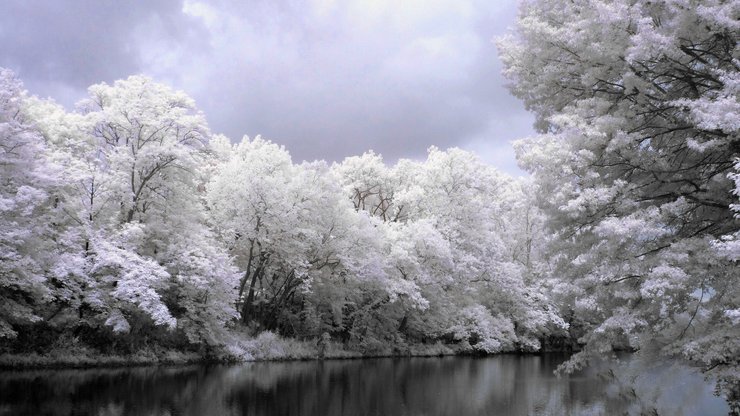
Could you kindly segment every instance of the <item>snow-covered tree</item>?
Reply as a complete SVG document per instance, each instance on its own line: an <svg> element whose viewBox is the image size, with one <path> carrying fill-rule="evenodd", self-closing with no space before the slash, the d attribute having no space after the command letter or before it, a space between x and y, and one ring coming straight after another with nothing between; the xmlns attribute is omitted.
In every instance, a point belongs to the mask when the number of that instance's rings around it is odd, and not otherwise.
<svg viewBox="0 0 740 416"><path fill-rule="evenodd" d="M346 157L340 164L333 165L333 170L339 179L340 184L346 193L351 195L351 200L356 210L362 210L385 221L399 221L405 218L404 205L395 199L399 184L399 178L394 171L386 166L383 161L382 156L371 151L359 156Z"/></svg>
<svg viewBox="0 0 740 416"><path fill-rule="evenodd" d="M659 350L664 353L681 356L715 371L736 372L740 355L737 313L740 302L740 271L735 243L740 223L730 207L737 202L737 161L740 154L740 53L738 47L740 9L735 1L585 1L537 0L524 3L515 34L498 42L512 90L536 114L541 135L518 143L518 159L536 178L541 203L553 232L554 274L570 283L570 306L589 329L583 339L587 348L570 363L576 367L593 354L602 354L617 346Z"/></svg>
<svg viewBox="0 0 740 416"><path fill-rule="evenodd" d="M235 286L231 261L207 228L204 215L203 188L211 157L208 145L210 134L205 120L188 96L141 76L134 76L111 85L101 84L89 87L90 98L80 103L76 113L67 113L53 103L37 101L28 112L35 115L51 150L51 157L65 168L65 185L59 196L61 208L66 215L63 232L57 248L59 260L54 270L58 283L55 292L56 303L74 309L93 326L102 321L118 332L127 332L131 326L129 319L143 313L155 324L181 329L194 342L215 342L213 336L234 314L232 303L224 300Z"/></svg>
<svg viewBox="0 0 740 416"><path fill-rule="evenodd" d="M208 187L208 199L212 221L223 242L229 247L243 273L235 302L239 307L243 323L318 336L324 331L347 332L354 324L346 307L355 296L364 297L363 292L372 288L374 295L383 297L383 302L395 297L412 294L409 288L392 279L388 273L384 248L387 242L376 222L363 212L357 212L343 195L334 176L324 162L294 165L284 148L258 137L252 140L246 138L234 148L229 158L220 166Z"/></svg>
<svg viewBox="0 0 740 416"><path fill-rule="evenodd" d="M403 282L417 293L423 305L389 313L400 314L398 330L413 338L437 338L450 335L461 341L472 342L474 348L487 351L518 348L539 349L539 339L565 326L552 305L532 277L539 246L535 239L541 239L537 210L527 206L527 195L517 182L510 180L484 164L472 154L458 149L443 151L432 147L425 162L402 160L392 167L385 167L380 156L372 153L346 159L333 168L355 208L383 221L382 227L390 244L384 255L392 265L386 273L400 275L394 282ZM475 330L463 330L473 319L482 320Z"/></svg>
<svg viewBox="0 0 740 416"><path fill-rule="evenodd" d="M239 308L243 323L254 320L257 304L271 300L264 291L269 285L283 287L282 292L289 295L301 282L309 265L306 258L307 248L304 236L303 207L308 201L291 193L291 183L296 172L288 154L283 148L257 137L253 141L246 138L234 148L229 157L218 169L208 186L208 203L212 220L221 238L235 257L239 267L243 272L234 301Z"/></svg>
<svg viewBox="0 0 740 416"><path fill-rule="evenodd" d="M470 314L464 311L479 310L476 305L484 305L495 319L486 322L509 323L514 329L515 336L508 340L499 340L501 346L516 345L520 348L538 350L538 340L565 326L555 309L541 292L537 282L528 283L528 266L510 254L517 239L511 235L514 221L526 214L510 204L510 200L523 197L511 180L483 163L474 154L457 149L442 151L432 147L422 169L422 174L417 180L422 189L423 201L418 203L420 216L433 219L437 228L450 244L454 266L451 274L459 291L456 297L469 300L456 303L456 321L485 316L478 313ZM502 327L500 334L512 333Z"/></svg>
<svg viewBox="0 0 740 416"><path fill-rule="evenodd" d="M55 178L60 172L44 158L46 150L43 137L24 111L26 96L22 84L10 70L0 68L0 339L17 336L16 325L32 323L42 320L38 307L49 299L50 294L46 285L47 273L54 260L51 254L54 212L56 207L52 191L56 184Z"/></svg>

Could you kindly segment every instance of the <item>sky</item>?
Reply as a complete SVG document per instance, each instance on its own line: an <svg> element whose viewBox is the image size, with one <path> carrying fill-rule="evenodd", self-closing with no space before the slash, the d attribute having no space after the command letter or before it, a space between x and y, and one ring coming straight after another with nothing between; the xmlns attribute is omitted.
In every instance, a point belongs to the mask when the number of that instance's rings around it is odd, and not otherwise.
<svg viewBox="0 0 740 416"><path fill-rule="evenodd" d="M110 0L42 1L4 0L0 5L0 65L15 70L31 94L52 98L69 108L86 96L87 86L102 82L110 83L133 74L144 74L189 94L204 113L213 132L225 134L234 141L258 135L287 147L295 161L321 159L335 161L373 149L391 164L399 158L423 159L429 146L458 147L476 152L483 160L510 174L523 175L516 163L510 141L532 135L534 119L506 89L493 39L512 31L518 7L516 1L504 0L249 0L150 0L142 3Z"/></svg>

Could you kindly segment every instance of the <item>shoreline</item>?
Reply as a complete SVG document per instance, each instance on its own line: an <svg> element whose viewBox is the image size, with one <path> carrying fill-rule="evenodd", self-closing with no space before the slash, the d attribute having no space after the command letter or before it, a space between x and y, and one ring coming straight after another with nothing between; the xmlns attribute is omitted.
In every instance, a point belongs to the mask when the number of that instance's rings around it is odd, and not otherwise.
<svg viewBox="0 0 740 416"><path fill-rule="evenodd" d="M515 354L512 352L504 352L484 355L463 353L419 354L404 354L356 355L316 357L300 357L264 358L248 360L242 360L226 358L202 357L189 357L182 359L161 358L149 360L132 359L126 356L102 356L97 359L87 356L73 356L68 359L56 359L46 356L38 356L39 360L27 361L19 355L0 356L0 371L45 370L124 368L164 366L198 365L205 364L241 364L261 362L321 361L328 360L352 360L386 358L407 358L463 356L489 356L505 354ZM11 364L6 359L14 360Z"/></svg>
<svg viewBox="0 0 740 416"><path fill-rule="evenodd" d="M505 354L534 355L549 353L574 353L573 344L569 344L570 348L545 342L538 351L528 351L509 347L498 351L487 351L478 349L466 342L449 343L439 340L432 343L416 342L382 346L362 351L354 349L339 341L331 340L322 343L318 340L287 338L266 330L256 336L250 337L234 332L218 347L197 350L180 347L155 345L142 346L132 352L103 352L84 343L75 343L71 345L58 345L44 352L0 352L0 370L111 368L205 364L233 364L275 361L305 361L411 357L473 356L481 357Z"/></svg>
<svg viewBox="0 0 740 416"><path fill-rule="evenodd" d="M513 351L505 351L494 353L478 353L467 351L444 351L436 352L418 351L414 353L382 354L365 354L345 350L342 354L328 354L322 358L315 356L305 356L301 357L287 356L280 357L276 356L247 359L239 359L235 357L211 357L171 351L162 356L122 355L106 355L72 354L62 357L34 354L6 354L0 355L0 371L49 370L90 369L110 369L144 367L197 365L216 364L233 365L262 362L316 361L333 360L352 360L390 358L396 358L469 357L487 357L503 355L569 354L573 352L559 351L539 351L535 352Z"/></svg>

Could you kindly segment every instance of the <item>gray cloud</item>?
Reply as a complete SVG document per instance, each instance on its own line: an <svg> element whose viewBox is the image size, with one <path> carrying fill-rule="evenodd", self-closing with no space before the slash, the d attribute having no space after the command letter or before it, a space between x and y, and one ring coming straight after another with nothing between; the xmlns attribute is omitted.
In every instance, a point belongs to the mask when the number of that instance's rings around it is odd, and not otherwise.
<svg viewBox="0 0 740 416"><path fill-rule="evenodd" d="M182 0L158 0L143 2L120 2L111 0L49 1L35 1L11 0L2 2L0 6L0 65L14 69L32 91L44 96L49 95L68 105L82 96L89 85L105 81L109 82L146 70L141 54L142 45L154 37L169 44L189 43L194 50L202 46L203 27L197 19L182 13Z"/></svg>
<svg viewBox="0 0 740 416"><path fill-rule="evenodd" d="M190 93L207 116L213 130L237 139L244 135L261 135L286 146L296 160L324 158L332 161L373 148L391 162L400 157L422 157L428 146L457 146L480 152L483 158L509 172L518 173L508 141L531 133L531 117L504 88L493 39L512 25L516 7L514 3L482 1L346 1L318 0L274 2L262 0L248 2L226 1L204 2L189 0L138 3L58 2L33 3L11 2L4 5L0 25L0 64L17 70L32 92L51 96L67 104L83 96L85 86L142 72Z"/></svg>

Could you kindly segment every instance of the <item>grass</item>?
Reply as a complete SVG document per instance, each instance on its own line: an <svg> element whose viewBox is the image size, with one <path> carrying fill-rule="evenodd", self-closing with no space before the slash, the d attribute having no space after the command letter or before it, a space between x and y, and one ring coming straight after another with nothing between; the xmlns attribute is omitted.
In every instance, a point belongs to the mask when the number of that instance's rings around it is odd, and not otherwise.
<svg viewBox="0 0 740 416"><path fill-rule="evenodd" d="M65 368L114 367L156 365L178 365L202 362L217 362L232 363L257 361L304 360L319 360L319 350L316 340L306 341L283 337L267 330L255 337L250 337L246 332L233 332L225 342L225 347L207 356L192 352L184 352L159 348L147 348L132 354L121 355L113 354L103 354L78 343L66 347L56 346L46 354L31 353L21 354L0 354L0 368ZM458 348L438 342L434 344L411 344L402 350L379 350L371 352L363 352L346 348L343 344L329 340L324 351L324 359L351 359L371 357L410 356L438 356L466 353Z"/></svg>
<svg viewBox="0 0 740 416"><path fill-rule="evenodd" d="M193 363L203 361L203 357L197 354L180 352L171 350L155 352L151 350L142 350L133 354L123 355L109 355L88 351L74 350L76 351L53 351L47 354L32 353L28 354L0 354L0 368L76 368L99 367L114 367L169 364L169 365Z"/></svg>

